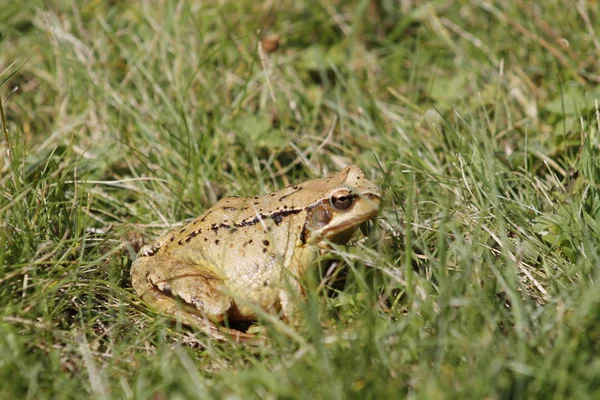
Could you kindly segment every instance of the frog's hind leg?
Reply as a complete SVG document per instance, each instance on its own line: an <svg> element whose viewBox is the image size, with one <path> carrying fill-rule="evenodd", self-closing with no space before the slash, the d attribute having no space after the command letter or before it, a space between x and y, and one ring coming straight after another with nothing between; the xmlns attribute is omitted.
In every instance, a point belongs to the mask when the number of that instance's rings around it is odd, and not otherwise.
<svg viewBox="0 0 600 400"><path fill-rule="evenodd" d="M220 292L219 287L223 279L218 276L209 268L205 268L201 265L188 263L169 257L155 256L139 257L132 265L132 285L138 294L151 308L174 317L184 324L198 328L208 335L218 340L232 340L238 342L251 340L253 336L234 330L219 327L214 323L222 321L227 314L232 305L232 298Z"/></svg>

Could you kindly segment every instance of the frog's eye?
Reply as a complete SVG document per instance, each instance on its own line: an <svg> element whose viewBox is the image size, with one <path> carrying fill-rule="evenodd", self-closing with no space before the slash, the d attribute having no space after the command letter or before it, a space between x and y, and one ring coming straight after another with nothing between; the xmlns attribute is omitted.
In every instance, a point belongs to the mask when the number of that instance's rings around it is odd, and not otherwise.
<svg viewBox="0 0 600 400"><path fill-rule="evenodd" d="M339 210L347 210L353 205L355 198L348 190L342 190L337 192L331 196L330 201L333 207Z"/></svg>

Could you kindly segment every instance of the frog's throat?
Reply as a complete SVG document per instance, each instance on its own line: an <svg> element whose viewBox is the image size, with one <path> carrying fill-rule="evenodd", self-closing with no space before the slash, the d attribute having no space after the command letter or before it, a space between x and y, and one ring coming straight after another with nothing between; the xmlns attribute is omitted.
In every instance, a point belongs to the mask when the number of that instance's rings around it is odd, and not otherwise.
<svg viewBox="0 0 600 400"><path fill-rule="evenodd" d="M328 243L345 244L350 238L358 226L367 221L374 219L379 211L376 207L366 212L362 213L354 217L343 220L337 223L328 225L316 230L312 230L309 234L308 240L306 240L306 244L318 245L318 247L331 247L324 244Z"/></svg>

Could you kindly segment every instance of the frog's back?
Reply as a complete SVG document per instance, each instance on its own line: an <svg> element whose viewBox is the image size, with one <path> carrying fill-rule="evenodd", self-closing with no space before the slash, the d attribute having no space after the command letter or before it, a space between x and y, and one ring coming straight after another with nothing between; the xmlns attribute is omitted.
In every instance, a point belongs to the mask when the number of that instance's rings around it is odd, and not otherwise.
<svg viewBox="0 0 600 400"><path fill-rule="evenodd" d="M284 261L293 252L298 240L302 241L301 233L306 213L318 203L328 198L330 192L348 185L361 189L364 184L371 184L365 178L364 173L357 167L348 167L339 173L325 178L320 178L289 186L281 190L258 197L227 197L222 199L200 216L179 230L175 230L160 238L155 245L155 249L166 254L195 253L221 269L236 270L257 264L268 265Z"/></svg>

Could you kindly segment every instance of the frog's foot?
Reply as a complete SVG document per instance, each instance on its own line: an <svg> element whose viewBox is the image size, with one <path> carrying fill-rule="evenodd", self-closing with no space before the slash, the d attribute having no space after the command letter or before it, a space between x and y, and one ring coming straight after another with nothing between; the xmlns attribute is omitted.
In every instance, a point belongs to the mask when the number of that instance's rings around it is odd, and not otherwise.
<svg viewBox="0 0 600 400"><path fill-rule="evenodd" d="M252 333L246 333L239 330L220 326L199 315L193 311L187 313L184 315L176 315L177 318L181 320L182 323L199 329L204 333L216 340L223 341L223 342L230 341L237 343L245 343L249 342L253 344L260 344L263 338L262 336L258 336Z"/></svg>
<svg viewBox="0 0 600 400"><path fill-rule="evenodd" d="M217 325L216 323L201 315L198 311L185 306L181 301L159 293L155 293L153 297L162 297L158 303L149 304L152 308L169 316L189 327L200 330L201 332L215 340L223 342L231 341L237 343L253 342L256 337L255 335Z"/></svg>

